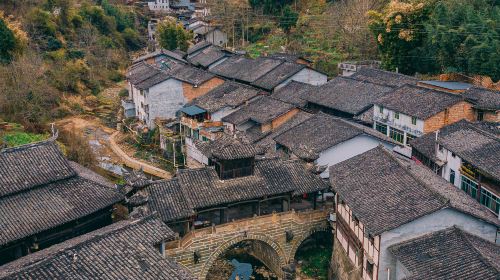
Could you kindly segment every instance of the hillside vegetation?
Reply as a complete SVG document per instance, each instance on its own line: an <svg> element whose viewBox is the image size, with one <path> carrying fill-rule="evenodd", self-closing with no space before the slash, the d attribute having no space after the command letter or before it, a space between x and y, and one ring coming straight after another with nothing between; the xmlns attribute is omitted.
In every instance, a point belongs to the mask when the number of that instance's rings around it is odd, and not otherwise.
<svg viewBox="0 0 500 280"><path fill-rule="evenodd" d="M43 131L48 121L82 111L85 106L95 105L99 93L104 87L123 79L123 71L129 60L128 52L137 50L146 45L142 37L145 21L135 11L128 7L110 4L107 0L96 1L48 0L39 1L17 0L7 0L0 3L0 119L21 124L30 131Z"/></svg>

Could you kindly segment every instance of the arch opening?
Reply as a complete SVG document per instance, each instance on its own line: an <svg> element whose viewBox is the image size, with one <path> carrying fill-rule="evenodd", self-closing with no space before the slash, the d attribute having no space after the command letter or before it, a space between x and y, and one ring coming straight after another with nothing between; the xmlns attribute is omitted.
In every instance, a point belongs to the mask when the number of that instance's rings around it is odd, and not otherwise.
<svg viewBox="0 0 500 280"><path fill-rule="evenodd" d="M223 279L235 279L237 274L239 279L254 279L258 280L271 279L281 279L283 266L287 263L282 250L276 243L271 240L265 240L265 238L254 239L252 238L236 238L219 247L211 256L202 270L202 274L206 280Z"/></svg>
<svg viewBox="0 0 500 280"><path fill-rule="evenodd" d="M292 257L296 264L296 275L302 278L328 279L328 271L333 250L333 235L331 230L323 229L325 230L314 231L309 235L304 237L303 241L296 245L296 250L292 251Z"/></svg>

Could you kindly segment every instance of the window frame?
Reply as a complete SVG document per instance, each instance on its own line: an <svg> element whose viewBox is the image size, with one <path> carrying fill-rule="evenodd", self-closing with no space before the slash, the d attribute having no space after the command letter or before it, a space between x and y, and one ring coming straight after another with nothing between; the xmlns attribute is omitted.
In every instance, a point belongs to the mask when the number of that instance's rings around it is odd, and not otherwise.
<svg viewBox="0 0 500 280"><path fill-rule="evenodd" d="M402 144L404 144L405 139L405 135L404 131L391 127L389 127L389 137L398 142Z"/></svg>
<svg viewBox="0 0 500 280"><path fill-rule="evenodd" d="M412 125L416 125L417 123L417 118L413 116L412 115L411 120Z"/></svg>

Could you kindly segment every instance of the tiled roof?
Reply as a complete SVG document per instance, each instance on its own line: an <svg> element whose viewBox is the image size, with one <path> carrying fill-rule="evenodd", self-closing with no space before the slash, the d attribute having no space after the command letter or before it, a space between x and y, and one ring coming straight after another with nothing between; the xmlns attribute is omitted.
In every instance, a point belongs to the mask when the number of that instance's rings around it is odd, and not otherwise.
<svg viewBox="0 0 500 280"><path fill-rule="evenodd" d="M188 83L194 85L200 85L216 76L209 72L193 67L193 66L177 64L178 65L173 65L171 69L165 71L168 73L168 74L177 79Z"/></svg>
<svg viewBox="0 0 500 280"><path fill-rule="evenodd" d="M500 91L491 90L477 87L473 87L468 90L464 92L464 96L470 100L474 103L474 107L481 109L494 110L500 110Z"/></svg>
<svg viewBox="0 0 500 280"><path fill-rule="evenodd" d="M196 27L191 31L196 34L205 35L214 30L218 28L211 26L201 25Z"/></svg>
<svg viewBox="0 0 500 280"><path fill-rule="evenodd" d="M144 62L143 62L132 65L129 69L126 76L128 80L131 84L136 85L158 74L159 73L159 69L155 68L155 67Z"/></svg>
<svg viewBox="0 0 500 280"><path fill-rule="evenodd" d="M375 103L378 99L387 95L393 88L372 83L345 77L336 77L303 97L309 102L340 111L355 115L359 114L366 110Z"/></svg>
<svg viewBox="0 0 500 280"><path fill-rule="evenodd" d="M363 67L349 77L356 79L386 86L394 87L398 87L402 86L406 84L415 84L419 81L414 77L405 75L397 73L369 67Z"/></svg>
<svg viewBox="0 0 500 280"><path fill-rule="evenodd" d="M134 64L152 58L162 55L164 55L171 59L173 59L180 62L187 63L187 61L183 59L182 55L178 53L164 49L160 49L153 52L151 52L139 57L133 61Z"/></svg>
<svg viewBox="0 0 500 280"><path fill-rule="evenodd" d="M242 159L247 158L251 158L263 153L262 149L260 149L254 145L244 144L233 144L222 147L219 147L212 150L212 156L217 159L224 160Z"/></svg>
<svg viewBox="0 0 500 280"><path fill-rule="evenodd" d="M193 53L203 49L207 47L211 46L211 43L210 43L206 41L202 41L188 48L187 53L189 55L191 55Z"/></svg>
<svg viewBox="0 0 500 280"><path fill-rule="evenodd" d="M0 279L37 279L41 280L64 279L154 279L179 280L192 280L196 279L183 267L167 257L162 257L156 246L163 240L173 239L174 233L155 216L150 216L139 220L125 220L53 246L22 258L0 267Z"/></svg>
<svg viewBox="0 0 500 280"><path fill-rule="evenodd" d="M379 147L330 167L330 180L333 188L352 210L354 215L363 223L369 233L375 236L387 231L444 208L452 208L498 226L500 223L494 215L476 201L462 193L458 189L424 167L406 159L397 158L383 147Z"/></svg>
<svg viewBox="0 0 500 280"><path fill-rule="evenodd" d="M274 92L271 96L276 99L286 102L291 103L299 107L304 107L307 103L305 97L313 91L318 89L319 87L308 84L295 81L291 81L290 83L279 89Z"/></svg>
<svg viewBox="0 0 500 280"><path fill-rule="evenodd" d="M240 107L240 109L223 118L222 120L229 123L238 125L250 120L254 121L258 123L263 124L267 123L284 114L295 108L295 106L291 104L269 97L264 96L250 103Z"/></svg>
<svg viewBox="0 0 500 280"><path fill-rule="evenodd" d="M204 95L197 98L192 101L189 105L195 105L200 107L211 113L215 112L222 109L226 107L235 108L241 105L255 97L260 94L259 90L249 86L234 82L226 81L224 84L220 85L208 92Z"/></svg>
<svg viewBox="0 0 500 280"><path fill-rule="evenodd" d="M407 241L389 247L390 251L403 266L408 270L409 274L405 279L449 279L492 280L499 279L500 275L500 246L498 245L463 231L456 227L452 227L439 231L435 232Z"/></svg>
<svg viewBox="0 0 500 280"><path fill-rule="evenodd" d="M284 61L261 57L254 59L246 58L242 56L233 56L220 64L210 69L211 72L223 77L230 79L234 79L240 81L250 83L254 82L261 77L272 70Z"/></svg>
<svg viewBox="0 0 500 280"><path fill-rule="evenodd" d="M500 132L486 129L479 123L473 123L463 120L440 129L437 142L441 145L493 178L500 180ZM411 141L411 146L432 160L437 162L436 153L436 133L429 133L421 137Z"/></svg>
<svg viewBox="0 0 500 280"><path fill-rule="evenodd" d="M227 52L223 50L219 47L215 46L212 45L204 49L200 52L195 55L188 58L188 61L192 64L196 66L201 66L206 68L218 61L229 55L228 52Z"/></svg>
<svg viewBox="0 0 500 280"><path fill-rule="evenodd" d="M174 221L187 218L194 214L192 208L182 194L181 188L177 179L163 180L157 181L150 185L146 190L149 192L150 198L149 204L152 211L158 212L164 222Z"/></svg>
<svg viewBox="0 0 500 280"><path fill-rule="evenodd" d="M464 98L456 94L448 93L412 85L405 85L387 94L374 103L380 105L389 109L425 120L430 117L464 100Z"/></svg>
<svg viewBox="0 0 500 280"><path fill-rule="evenodd" d="M72 168L70 163L63 157L56 144L51 141L47 141L4 150L0 154L0 171L2 172L0 188L0 238L0 245L5 244L62 225L66 223L89 215L112 205L120 201L124 198L113 186L99 184L104 180L98 175L82 167Z"/></svg>
<svg viewBox="0 0 500 280"><path fill-rule="evenodd" d="M56 143L52 141L46 141L33 144L25 145L18 147L0 150L0 197L13 194L31 189L41 185L73 177L77 174L71 167L60 151Z"/></svg>
<svg viewBox="0 0 500 280"><path fill-rule="evenodd" d="M306 67L305 65L296 63L288 62L284 62L272 70L268 72L252 83L252 85L267 90L273 90L277 86L284 82L291 77Z"/></svg>
<svg viewBox="0 0 500 280"><path fill-rule="evenodd" d="M156 69L156 74L152 76L151 76L139 83L135 85L136 88L142 90L140 89L145 90L150 88L162 82L172 78L172 76L158 69Z"/></svg>
<svg viewBox="0 0 500 280"><path fill-rule="evenodd" d="M349 121L331 116L320 112L300 124L281 134L274 139L277 143L286 147L301 159L311 161L317 159L320 153L334 146L358 136L364 134L372 136L382 141L394 143L392 139L372 129Z"/></svg>
<svg viewBox="0 0 500 280"><path fill-rule="evenodd" d="M177 175L177 179L182 189L183 195L191 206L197 209L229 203L260 198L266 196L288 193L302 194L327 189L328 185L318 177L306 170L304 166L299 162L289 161L283 161L275 159L256 160L254 175L225 180L220 180L214 168L208 167L197 169L182 170Z"/></svg>
<svg viewBox="0 0 500 280"><path fill-rule="evenodd" d="M386 231L400 226L423 216L434 212L446 206L446 201L424 186L418 181L387 151L383 147L379 147L349 159L330 167L330 180L332 187L352 210L354 215L361 221L367 230L372 236L376 236Z"/></svg>

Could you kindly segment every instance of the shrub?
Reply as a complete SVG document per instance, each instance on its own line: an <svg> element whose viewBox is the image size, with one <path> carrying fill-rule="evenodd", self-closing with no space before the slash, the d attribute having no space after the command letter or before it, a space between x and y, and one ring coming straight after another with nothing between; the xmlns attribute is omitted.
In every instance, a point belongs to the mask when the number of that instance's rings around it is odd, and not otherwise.
<svg viewBox="0 0 500 280"><path fill-rule="evenodd" d="M75 132L75 128L67 131L59 131L59 140L65 145L66 155L69 160L74 161L86 167L93 166L96 160L91 147L89 143L85 137L80 135Z"/></svg>

